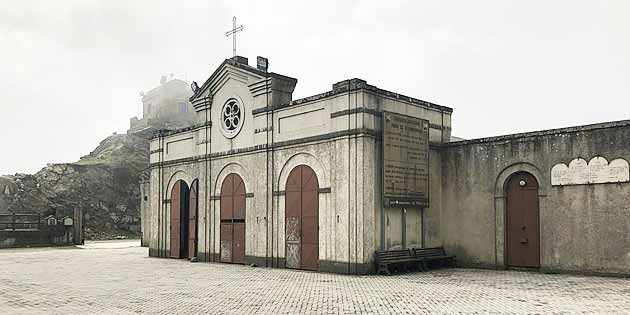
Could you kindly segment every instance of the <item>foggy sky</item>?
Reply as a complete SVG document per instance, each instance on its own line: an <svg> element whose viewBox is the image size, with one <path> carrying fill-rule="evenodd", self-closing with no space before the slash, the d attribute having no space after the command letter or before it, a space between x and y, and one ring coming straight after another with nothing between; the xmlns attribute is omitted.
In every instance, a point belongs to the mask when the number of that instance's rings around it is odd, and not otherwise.
<svg viewBox="0 0 630 315"><path fill-rule="evenodd" d="M453 134L467 139L630 118L630 1L392 1L251 1L7 1L0 1L0 174L35 172L50 162L72 162L96 147L99 141L114 132L126 132L130 117L142 115L139 92L158 86L160 77L172 73L178 78L204 82L216 67L232 54L232 41L225 36L234 15L246 29L238 35L238 54L249 58L253 66L257 54L269 58L271 71L298 78L294 99L328 91L335 82L348 78L359 77L378 87L453 108Z"/></svg>

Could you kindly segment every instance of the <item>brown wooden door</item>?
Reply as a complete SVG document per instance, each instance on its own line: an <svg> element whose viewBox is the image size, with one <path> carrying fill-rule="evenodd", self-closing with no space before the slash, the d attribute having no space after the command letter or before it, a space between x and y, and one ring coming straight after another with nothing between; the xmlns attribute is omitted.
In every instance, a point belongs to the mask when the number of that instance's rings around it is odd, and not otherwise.
<svg viewBox="0 0 630 315"><path fill-rule="evenodd" d="M220 232L220 258L221 262L245 263L245 248L246 224L245 220L246 210L246 193L244 183L240 176L232 173L226 176L222 184L220 201L221 209L220 217L221 221Z"/></svg>
<svg viewBox="0 0 630 315"><path fill-rule="evenodd" d="M292 170L288 177L285 192L285 225L286 245L285 264L287 268L293 268L297 269L301 268L301 240L302 236L301 227L301 165Z"/></svg>
<svg viewBox="0 0 630 315"><path fill-rule="evenodd" d="M507 266L536 268L540 266L540 247L539 214L538 184L535 178L529 173L521 172L513 175L509 180L506 189L507 200L506 223L506 246Z"/></svg>
<svg viewBox="0 0 630 315"><path fill-rule="evenodd" d="M171 194L171 202L170 225L170 257L179 258L180 252L180 232L181 202L180 198L181 192L181 182L177 181L174 185Z"/></svg>
<svg viewBox="0 0 630 315"><path fill-rule="evenodd" d="M196 179L191 185L189 193L188 218L188 258L197 257L198 223L198 182Z"/></svg>
<svg viewBox="0 0 630 315"><path fill-rule="evenodd" d="M292 268L310 270L318 270L318 182L317 177L312 169L305 165L299 165L291 171L288 178L285 193L285 222L286 244L286 268Z"/></svg>

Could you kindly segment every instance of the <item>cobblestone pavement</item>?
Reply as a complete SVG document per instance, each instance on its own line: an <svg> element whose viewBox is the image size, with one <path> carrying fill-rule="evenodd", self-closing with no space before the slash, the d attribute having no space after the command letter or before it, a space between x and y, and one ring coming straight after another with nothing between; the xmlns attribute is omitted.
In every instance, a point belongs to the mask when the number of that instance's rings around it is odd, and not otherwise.
<svg viewBox="0 0 630 315"><path fill-rule="evenodd" d="M86 245L82 248L56 248L0 250L0 314L216 314L517 314L630 314L630 279L552 275L511 271L501 271L450 269L388 277L384 276L350 276L212 263L192 263L182 260L147 258L147 249L138 247L136 242L100 242Z"/></svg>

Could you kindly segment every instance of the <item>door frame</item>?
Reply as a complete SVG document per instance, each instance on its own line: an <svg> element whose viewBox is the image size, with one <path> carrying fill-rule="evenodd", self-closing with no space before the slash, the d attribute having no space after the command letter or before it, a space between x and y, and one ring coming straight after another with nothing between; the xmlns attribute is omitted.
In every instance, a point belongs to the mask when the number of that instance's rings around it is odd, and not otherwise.
<svg viewBox="0 0 630 315"><path fill-rule="evenodd" d="M537 267L517 266L508 266L508 258L510 254L508 250L509 245L508 242L509 231L508 228L508 211L511 206L508 201L508 185L517 175L522 174L526 174L530 176L536 180L536 189L537 191L539 186L538 182L532 174L528 172L519 171L514 173L506 180L504 188L506 197L505 202L504 229L505 230L504 237L504 259L506 268L531 269L536 269L540 268L541 264L541 236L540 211L539 206L537 212L537 216L538 234L536 235L538 238L538 250L537 255L538 265ZM537 194L537 202L540 197ZM538 206L540 205L540 202L538 202Z"/></svg>
<svg viewBox="0 0 630 315"><path fill-rule="evenodd" d="M191 184L188 190L188 194L187 217L187 224L188 228L187 235L187 240L188 252L187 258L197 257L199 252L199 189L199 180L195 179ZM194 221L195 228L195 232L193 244L193 252L191 256L190 247L190 228L191 206L190 201L191 203L193 188L195 193L195 223Z"/></svg>
<svg viewBox="0 0 630 315"><path fill-rule="evenodd" d="M295 268L286 266L286 257L288 252L287 229L287 204L288 184L290 178L294 171L298 171L302 172L305 167L311 171L317 184L317 190L315 190L315 195L317 199L317 231L316 229L317 245L316 252L317 254L316 267L315 271L319 270L320 261L319 252L320 246L319 231L320 233L319 224L320 209L319 196L319 188L321 187L320 180L316 171L310 166L306 164L299 164L290 170L285 181L284 225L284 237L285 259L285 268L304 270L314 270L312 269L306 269L303 267L302 252L303 237L300 236L300 252L299 267ZM303 173L300 174L300 202L302 202L303 185L302 178ZM300 206L300 235L303 232L302 225L302 206Z"/></svg>
<svg viewBox="0 0 630 315"><path fill-rule="evenodd" d="M247 239L247 187L243 178L242 175L236 172L229 172L222 178L219 190L221 192L218 196L219 203L218 208L218 218L219 216L218 224L218 257L217 261L224 263L247 264L247 245L246 247ZM233 222L240 219L234 219L234 202L232 202L232 217L229 219L223 219L221 215L223 206L221 200L223 197L223 187L230 176L239 179L243 186L243 193L244 215L243 222ZM231 242L232 251L230 255L230 261L222 261L222 245L221 245L223 230L223 224L231 224ZM235 239L234 228L237 224L242 224L243 228L243 262L234 261L234 243ZM231 220L231 223L221 222L224 220ZM231 196L233 199L234 195Z"/></svg>
<svg viewBox="0 0 630 315"><path fill-rule="evenodd" d="M507 199L505 186L513 174L520 172L526 172L532 175L538 183L539 222L539 252L540 268L544 268L545 264L545 245L543 236L547 228L544 221L544 215L546 212L546 200L548 183L544 179L543 174L537 166L527 162L518 162L504 168L499 174L495 182L494 209L494 238L495 260L494 264L495 268L507 268L506 251L506 223Z"/></svg>
<svg viewBox="0 0 630 315"><path fill-rule="evenodd" d="M176 186L176 185L180 185L179 208L179 252L177 256L172 256L172 237L171 230L173 225L172 221L173 213L172 197L170 198L171 202L169 209L169 248L168 257L170 258L179 259L188 258L188 231L189 209L189 192L190 188L184 179L178 179L173 185L169 194L172 196L172 193Z"/></svg>

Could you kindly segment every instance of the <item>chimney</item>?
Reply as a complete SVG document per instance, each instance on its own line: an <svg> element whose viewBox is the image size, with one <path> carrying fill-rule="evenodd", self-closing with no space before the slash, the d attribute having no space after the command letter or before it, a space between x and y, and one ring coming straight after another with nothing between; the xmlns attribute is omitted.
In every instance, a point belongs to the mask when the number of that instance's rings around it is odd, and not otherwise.
<svg viewBox="0 0 630 315"><path fill-rule="evenodd" d="M233 61L240 64L248 65L248 58L241 56L235 56L231 58L229 58Z"/></svg>
<svg viewBox="0 0 630 315"><path fill-rule="evenodd" d="M163 84L167 82L167 76L161 76L160 84Z"/></svg>

